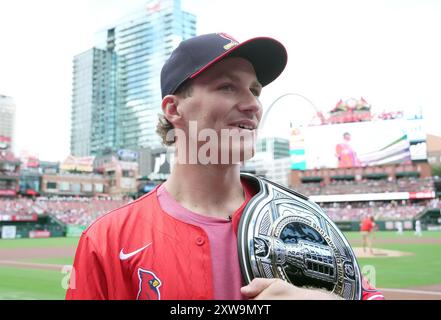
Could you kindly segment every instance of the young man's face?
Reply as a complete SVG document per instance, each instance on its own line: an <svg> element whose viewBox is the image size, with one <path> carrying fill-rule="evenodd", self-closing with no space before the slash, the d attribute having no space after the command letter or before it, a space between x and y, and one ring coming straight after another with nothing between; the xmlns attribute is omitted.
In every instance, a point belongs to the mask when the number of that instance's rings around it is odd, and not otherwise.
<svg viewBox="0 0 441 320"><path fill-rule="evenodd" d="M213 162L217 156L219 163L226 163L221 160L229 158L229 163L246 160L254 154L254 145L257 132L257 128L262 116L262 107L258 98L262 88L256 77L254 69L250 62L242 58L233 57L221 61L204 71L193 80L191 96L179 101L178 108L182 115L181 129L186 133L188 138L187 143L197 143L199 156L203 156L204 152ZM198 136L192 133L191 127L197 125ZM217 155L213 154L216 140L218 145Z"/></svg>

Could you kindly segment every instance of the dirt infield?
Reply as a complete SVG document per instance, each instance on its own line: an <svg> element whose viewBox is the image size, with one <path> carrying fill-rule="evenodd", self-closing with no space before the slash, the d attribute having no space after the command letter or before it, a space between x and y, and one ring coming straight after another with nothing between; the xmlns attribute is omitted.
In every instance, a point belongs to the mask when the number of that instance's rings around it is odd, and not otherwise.
<svg viewBox="0 0 441 320"><path fill-rule="evenodd" d="M357 258L369 258L390 257L400 257L402 256L413 255L413 253L406 252L393 250L389 250L377 248L373 248L371 253L368 249L364 250L363 248L359 247L353 247L354 254L355 254Z"/></svg>
<svg viewBox="0 0 441 320"><path fill-rule="evenodd" d="M441 284L437 285L423 286L418 287L404 288L378 288L384 295L386 299L391 300L441 300ZM381 257L391 258L412 255L412 253L394 250L388 250L373 247L373 254L369 253L368 248L365 253L362 247L355 247L362 244L362 239L351 239L351 243L354 247L353 248L355 255L359 258L377 258ZM373 243L376 244L441 244L441 238L425 237L415 237L413 238L403 238L385 239L377 240L374 236Z"/></svg>
<svg viewBox="0 0 441 320"><path fill-rule="evenodd" d="M61 271L65 266L56 264L38 263L30 262L26 260L34 259L74 257L76 247L56 247L54 248L16 248L12 249L8 248L0 249L0 266L23 268L40 269L57 271ZM378 288L388 300L441 300L441 284L439 285L434 285L401 289L393 288ZM357 257L395 257L410 254L404 252L374 248L374 255L369 255L368 253L364 253L362 248L354 247L354 251ZM441 243L440 239L432 239L428 238L422 239L417 238L413 243L420 241L417 243ZM388 242L389 239L382 239L380 243L398 243L395 241ZM352 241L353 245L358 241Z"/></svg>
<svg viewBox="0 0 441 320"><path fill-rule="evenodd" d="M441 285L429 285L431 286L418 287L402 289L380 288L379 289L383 294L387 300L441 300Z"/></svg>
<svg viewBox="0 0 441 320"><path fill-rule="evenodd" d="M373 243L390 244L441 244L441 240L440 238L420 237L414 237L416 238L390 239L382 239L378 241L374 238L373 239ZM351 244L353 245L357 245L357 246L362 244L362 240L360 235L360 239L351 239Z"/></svg>
<svg viewBox="0 0 441 320"><path fill-rule="evenodd" d="M45 270L49 270L62 271L65 267L64 265L52 264L35 263L29 262L24 262L12 260L13 261L7 260L0 260L0 266L4 266L20 268L41 269Z"/></svg>
<svg viewBox="0 0 441 320"><path fill-rule="evenodd" d="M0 249L0 260L21 260L41 258L57 258L70 257L74 256L76 248L74 247L55 247L53 248L6 248Z"/></svg>
<svg viewBox="0 0 441 320"><path fill-rule="evenodd" d="M63 265L42 263L29 262L25 260L32 259L59 258L69 258L74 256L76 247L64 247L58 248L54 248L6 248L0 249L0 266L14 267L21 268L40 269L61 271L64 267Z"/></svg>

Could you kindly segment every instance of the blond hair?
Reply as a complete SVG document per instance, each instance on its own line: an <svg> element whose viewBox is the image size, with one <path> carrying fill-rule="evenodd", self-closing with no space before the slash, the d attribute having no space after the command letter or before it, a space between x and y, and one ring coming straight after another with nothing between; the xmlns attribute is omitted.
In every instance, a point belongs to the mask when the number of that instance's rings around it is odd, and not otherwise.
<svg viewBox="0 0 441 320"><path fill-rule="evenodd" d="M166 146L171 146L176 142L176 138L174 136L173 140L167 139L167 134L168 136L169 131L174 129L173 125L169 121L164 114L158 114L158 121L156 129L156 133L161 137L162 143ZM178 88L173 94L179 96L184 99L192 96L193 91L192 82L190 79L181 84Z"/></svg>

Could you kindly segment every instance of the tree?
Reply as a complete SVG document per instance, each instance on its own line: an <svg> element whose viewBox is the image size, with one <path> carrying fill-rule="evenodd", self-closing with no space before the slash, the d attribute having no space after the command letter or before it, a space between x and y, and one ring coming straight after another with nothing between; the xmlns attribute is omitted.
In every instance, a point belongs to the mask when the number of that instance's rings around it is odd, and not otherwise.
<svg viewBox="0 0 441 320"><path fill-rule="evenodd" d="M441 177L441 164L435 164L431 166L432 172L432 176L436 176Z"/></svg>

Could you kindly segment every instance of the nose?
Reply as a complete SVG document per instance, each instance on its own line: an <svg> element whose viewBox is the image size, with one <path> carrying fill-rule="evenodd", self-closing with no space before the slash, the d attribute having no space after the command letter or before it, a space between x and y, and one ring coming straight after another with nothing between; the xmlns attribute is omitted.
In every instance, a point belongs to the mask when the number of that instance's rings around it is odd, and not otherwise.
<svg viewBox="0 0 441 320"><path fill-rule="evenodd" d="M254 115L256 115L259 120L262 114L262 106L258 97L253 94L250 90L244 90L243 94L238 107L240 111L248 113Z"/></svg>

